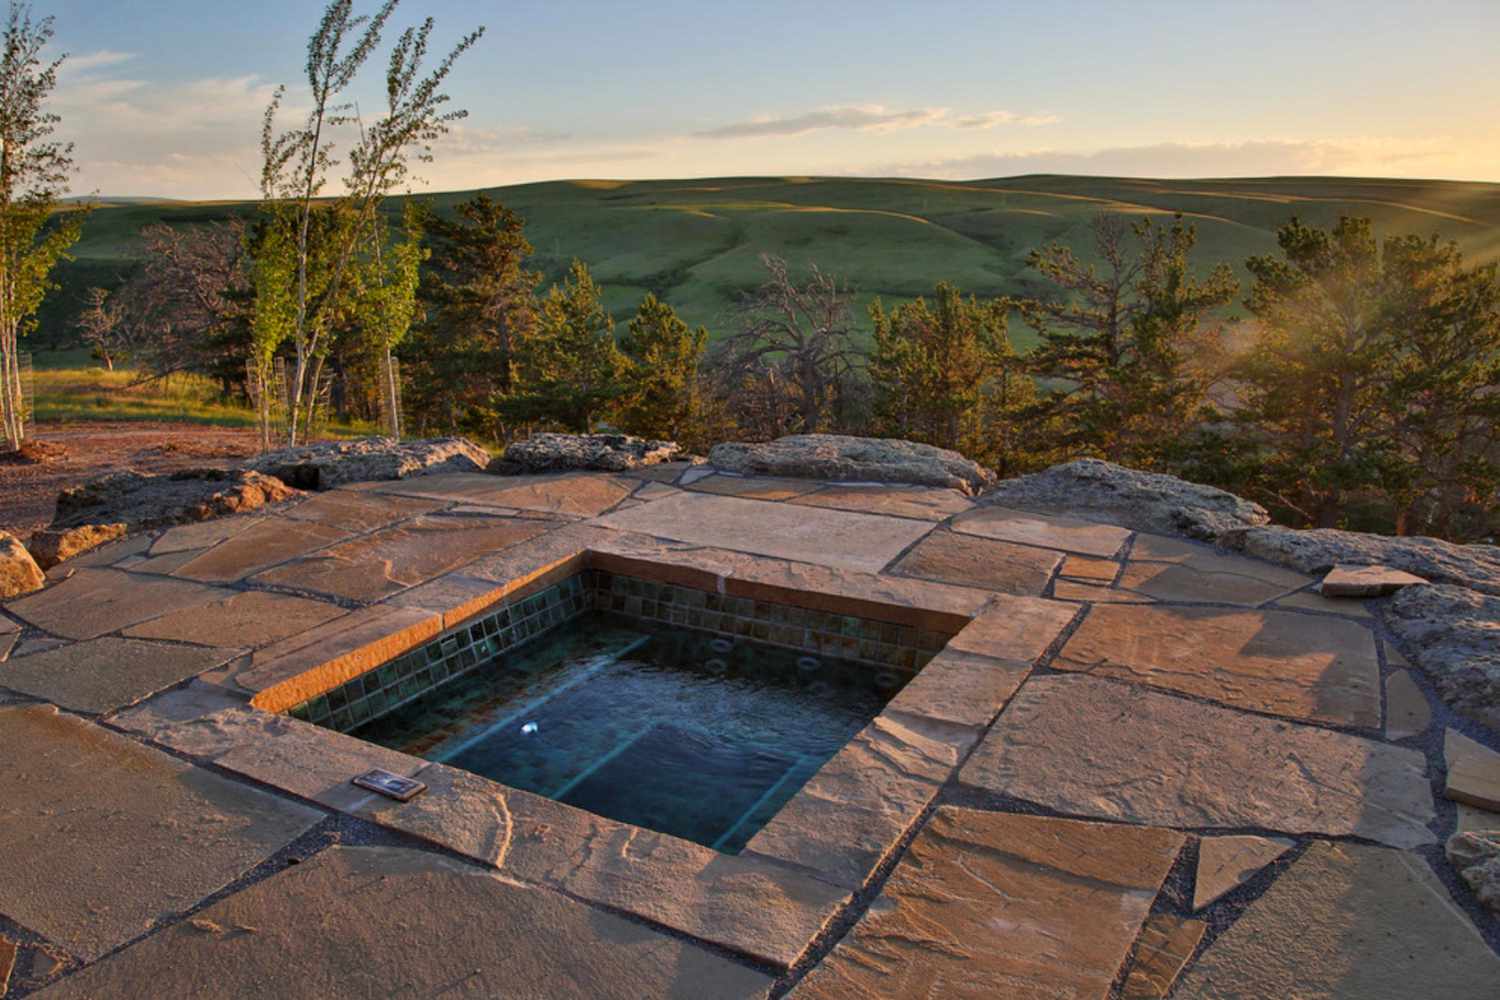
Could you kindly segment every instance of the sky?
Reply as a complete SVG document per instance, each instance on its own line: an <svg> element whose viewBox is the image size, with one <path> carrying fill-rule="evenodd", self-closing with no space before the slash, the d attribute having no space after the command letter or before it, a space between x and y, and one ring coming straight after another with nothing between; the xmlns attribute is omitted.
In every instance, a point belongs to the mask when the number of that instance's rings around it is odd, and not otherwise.
<svg viewBox="0 0 1500 1000"><path fill-rule="evenodd" d="M926 2L594 0L403 0L386 43L408 24L432 15L438 47L482 23L488 34L455 68L446 91L470 115L437 146L416 190L454 190L566 178L667 178L748 175L859 175L977 179L1039 172L1164 177L1205 177L1322 174L1500 180L1500 0L1184 0ZM56 17L55 52L68 54L52 103L80 166L73 192L200 199L253 197L258 189L260 121L275 86L287 84L289 111L306 108L305 47L325 4L310 0L32 0L36 14ZM383 55L370 63L352 95L367 115L378 114L383 98Z"/></svg>

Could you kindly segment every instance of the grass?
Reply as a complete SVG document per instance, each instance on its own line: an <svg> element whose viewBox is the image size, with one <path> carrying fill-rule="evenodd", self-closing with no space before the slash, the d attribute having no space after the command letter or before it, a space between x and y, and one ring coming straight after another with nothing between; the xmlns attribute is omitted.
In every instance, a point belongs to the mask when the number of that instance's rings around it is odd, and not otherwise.
<svg viewBox="0 0 1500 1000"><path fill-rule="evenodd" d="M203 376L180 374L142 384L138 371L109 370L92 363L87 348L64 351L38 352L33 357L35 372L35 419L39 422L83 421L153 421L250 428L255 426L255 416L247 406L221 398L218 385ZM324 433L331 437L348 437L374 433L374 427L361 423L347 423L329 426Z"/></svg>
<svg viewBox="0 0 1500 1000"><path fill-rule="evenodd" d="M680 181L562 181L489 189L487 193L524 214L537 255L534 264L555 277L573 256L587 261L605 287L607 306L623 320L647 291L655 291L718 339L733 329L732 303L761 280L760 253L779 253L798 268L812 262L849 280L861 310L877 295L893 303L928 292L942 279L983 297L1021 292L1027 252L1056 239L1088 253L1090 218L1101 209L1140 215L1183 212L1198 226L1202 264L1230 261L1244 280L1243 261L1247 256L1275 251L1275 229L1295 214L1312 224L1329 225L1345 214L1370 215L1381 234L1434 233L1458 240L1472 261L1500 261L1500 184L1306 177L1180 181L1039 175L975 182L825 178L724 178ZM190 226L252 212L253 203L115 202L90 217L72 263L60 275L64 289L44 308L42 340L67 342L86 287L118 283L139 251L141 226L156 222ZM427 196L439 211L447 211L474 192L451 192ZM1024 348L1030 333L1017 329L1016 338Z"/></svg>

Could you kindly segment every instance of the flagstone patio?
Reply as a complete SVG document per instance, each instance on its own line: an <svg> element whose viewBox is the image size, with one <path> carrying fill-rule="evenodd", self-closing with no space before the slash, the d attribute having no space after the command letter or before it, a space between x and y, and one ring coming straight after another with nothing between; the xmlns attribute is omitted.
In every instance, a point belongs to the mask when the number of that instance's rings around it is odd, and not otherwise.
<svg viewBox="0 0 1500 1000"><path fill-rule="evenodd" d="M0 997L512 996L561 997L1194 997L1492 998L1500 993L1500 920L1479 906L1440 851L1454 829L1495 828L1497 735L1453 714L1387 638L1376 602L1321 597L1311 577L1210 546L1069 516L993 507L952 490L749 477L677 465L634 473L499 476L455 473L347 486L275 508L124 540L53 572L48 588L0 608ZM735 856L601 817L278 714L584 566L889 623L947 640L943 650ZM376 766L421 779L429 788L407 804L362 792L349 779Z"/></svg>

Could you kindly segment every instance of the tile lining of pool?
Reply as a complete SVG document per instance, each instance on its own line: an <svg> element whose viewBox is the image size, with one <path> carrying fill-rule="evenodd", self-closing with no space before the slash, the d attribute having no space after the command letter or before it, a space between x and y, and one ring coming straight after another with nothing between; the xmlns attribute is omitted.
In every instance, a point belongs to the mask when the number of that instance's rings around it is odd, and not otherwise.
<svg viewBox="0 0 1500 1000"><path fill-rule="evenodd" d="M253 693L248 705L153 731L164 745L194 746L206 726L232 751L214 750L215 764L335 809L422 839L523 879L540 879L577 895L783 969L790 968L889 856L978 737L979 727L931 718L905 696L920 684L910 684L788 801L739 855L725 855L696 843L609 819L457 769L381 747L301 719L319 697L358 679L363 698L391 688L386 683L366 692L362 679L404 656L428 658L431 647L460 665L476 643L473 624L485 639L500 634L499 617L523 608L539 632L585 610L590 599L566 581L636 580L705 595L703 608L670 601L665 620L708 613L708 596L717 595L736 622L774 642L777 615L803 614L802 625L839 622L839 630L812 628L843 644L888 657L922 645L915 658L944 660L943 644L980 618L991 621L1004 611L993 594L922 581L902 580L702 547L683 549L648 538L579 528L530 541L348 617L356 620L332 635L230 672L226 680ZM428 783L429 791L406 803L349 793L348 780L368 767L395 769ZM972 656L954 642L956 667ZM463 630L468 644L444 643ZM867 655L872 670L885 662Z"/></svg>

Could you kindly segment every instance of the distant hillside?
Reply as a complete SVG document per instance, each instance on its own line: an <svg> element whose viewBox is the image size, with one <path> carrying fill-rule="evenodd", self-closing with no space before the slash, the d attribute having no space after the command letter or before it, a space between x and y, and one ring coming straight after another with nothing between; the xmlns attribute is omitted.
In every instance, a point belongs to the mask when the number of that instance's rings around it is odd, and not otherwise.
<svg viewBox="0 0 1500 1000"><path fill-rule="evenodd" d="M1240 264L1249 255L1275 250L1274 230L1295 213L1313 224L1330 225L1341 215L1371 216L1381 233L1437 233L1457 240L1474 261L1500 259L1500 185L1435 181L1298 177L1181 181L1039 175L971 182L826 178L729 178L682 181L562 181L488 189L487 193L525 215L539 268L556 275L573 256L585 260L606 288L609 306L623 317L646 291L655 291L717 336L728 330L730 304L760 279L759 254L778 253L799 267L810 261L847 278L864 304L877 295L893 301L923 294L944 278L982 297L1020 291L1027 251L1057 239L1087 251L1089 218L1100 209L1133 214L1184 212L1198 227L1202 261ZM89 220L75 260L60 277L64 288L44 310L42 340L68 342L82 291L92 284L114 285L132 266L141 227L158 221L184 226L253 211L253 203L112 199ZM475 192L425 195L443 211Z"/></svg>

